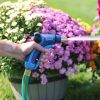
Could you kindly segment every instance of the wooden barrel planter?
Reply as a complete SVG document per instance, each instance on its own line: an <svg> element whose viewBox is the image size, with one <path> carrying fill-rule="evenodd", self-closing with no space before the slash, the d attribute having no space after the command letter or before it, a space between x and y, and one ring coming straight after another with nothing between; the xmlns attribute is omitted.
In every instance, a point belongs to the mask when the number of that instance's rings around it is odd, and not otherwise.
<svg viewBox="0 0 100 100"><path fill-rule="evenodd" d="M41 85L40 82L41 81L34 81L36 82L31 81L29 85L29 90L30 100L64 100L65 92L66 94L67 82L67 78L64 76L56 76L54 77L48 78L49 82L45 85ZM21 100L21 79L19 79L9 78L10 82L10 85L16 99L17 100Z"/></svg>

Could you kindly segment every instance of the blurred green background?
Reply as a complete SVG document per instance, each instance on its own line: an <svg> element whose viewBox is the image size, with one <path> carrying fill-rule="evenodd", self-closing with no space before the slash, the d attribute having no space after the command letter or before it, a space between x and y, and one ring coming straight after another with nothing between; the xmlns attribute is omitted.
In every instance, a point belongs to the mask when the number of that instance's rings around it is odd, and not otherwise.
<svg viewBox="0 0 100 100"><path fill-rule="evenodd" d="M83 19L85 21L91 24L93 23L93 19L97 14L97 0L43 0L48 3L47 4L51 7L55 8L60 9L65 12L66 12L73 17L78 18L79 17ZM5 1L8 1L6 0L0 0L0 4L1 3ZM16 1L18 0L16 0L9 0L13 2Z"/></svg>
<svg viewBox="0 0 100 100"><path fill-rule="evenodd" d="M48 4L49 6L55 8L63 10L65 12L66 12L73 17L76 18L80 17L81 18L85 21L91 24L93 23L93 20L94 18L97 14L97 0L45 0Z"/></svg>
<svg viewBox="0 0 100 100"><path fill-rule="evenodd" d="M84 21L92 25L94 17L97 16L97 0L43 0L46 1L49 6L55 8L55 9L60 9L65 12L72 16L72 17L74 17L74 18L80 18L83 19ZM15 99L11 90L10 87L9 87L7 78L2 75L2 74L0 74L0 100L15 100ZM77 86L78 83L78 87L80 83L80 80L82 82L84 81L85 82L86 81L87 82L91 78L91 75L90 74L88 74L88 72L85 73L82 73L82 74L78 74L79 75L73 76L73 78L70 78L70 80L74 80L74 83L72 84L72 81L69 86L71 85L72 88L72 92L69 91L70 92L70 96L71 94L74 95L73 92L76 93L74 91L75 90L75 86ZM85 89L86 91L83 91L82 94L88 90L86 90L87 88L89 88L89 85L87 85L86 89ZM0 3L7 1L7 0L0 0ZM17 1L17 0L9 0L13 2ZM100 88L97 87L97 88L94 89L99 89L100 90ZM77 93L79 93L79 91L77 90ZM96 100L96 99L92 99L92 100ZM90 89L90 91L92 90ZM75 100L75 98L73 100ZM82 87L85 88L85 87ZM100 100L100 99L97 99ZM73 84L75 84L73 85ZM96 90L96 91L98 91ZM89 78L88 78L89 77ZM88 84L88 83L87 83ZM86 85L86 84L85 84ZM82 86L82 85L81 85ZM93 85L92 86L93 86ZM73 87L74 87L74 88ZM81 89L80 89L81 90ZM92 89L93 90L93 89ZM77 99L78 100L78 99ZM80 99L81 100L81 99Z"/></svg>

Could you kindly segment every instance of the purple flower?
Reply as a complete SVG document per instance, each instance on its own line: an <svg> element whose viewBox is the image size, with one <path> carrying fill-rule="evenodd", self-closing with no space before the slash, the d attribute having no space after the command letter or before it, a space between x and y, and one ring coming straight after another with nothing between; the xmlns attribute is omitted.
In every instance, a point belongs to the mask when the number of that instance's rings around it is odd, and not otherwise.
<svg viewBox="0 0 100 100"><path fill-rule="evenodd" d="M72 64L73 63L72 59L68 59L67 62L68 66Z"/></svg>
<svg viewBox="0 0 100 100"><path fill-rule="evenodd" d="M82 62L83 57L83 56L84 55L80 54L77 59L79 63L81 60Z"/></svg>
<svg viewBox="0 0 100 100"><path fill-rule="evenodd" d="M86 52L89 52L90 51L90 47L86 45L85 44L85 48L84 46Z"/></svg>
<svg viewBox="0 0 100 100"><path fill-rule="evenodd" d="M59 71L60 74L65 74L66 73L66 69L65 68L61 68Z"/></svg>
<svg viewBox="0 0 100 100"><path fill-rule="evenodd" d="M67 29L63 29L62 31L67 34L69 33L69 29L65 28Z"/></svg>
<svg viewBox="0 0 100 100"><path fill-rule="evenodd" d="M33 72L32 75L32 77L36 78L39 77L39 73L35 72Z"/></svg>
<svg viewBox="0 0 100 100"><path fill-rule="evenodd" d="M57 54L59 55L63 55L64 53L64 49L62 47Z"/></svg>
<svg viewBox="0 0 100 100"><path fill-rule="evenodd" d="M67 76L71 75L76 71L74 69L70 67L67 71L66 74Z"/></svg>
<svg viewBox="0 0 100 100"><path fill-rule="evenodd" d="M41 84L45 85L48 81L46 75L44 74L42 74L40 78L41 78Z"/></svg>
<svg viewBox="0 0 100 100"><path fill-rule="evenodd" d="M51 30L51 27L49 23L47 23L43 25L43 28L47 30L44 31L46 31L48 30L46 29Z"/></svg>
<svg viewBox="0 0 100 100"><path fill-rule="evenodd" d="M50 69L50 70L54 70L55 68L54 69L54 64L51 64Z"/></svg>
<svg viewBox="0 0 100 100"><path fill-rule="evenodd" d="M44 28L43 28L41 33L45 34L49 33L49 30Z"/></svg>
<svg viewBox="0 0 100 100"><path fill-rule="evenodd" d="M73 64L74 73L75 72L79 71L77 69L77 65L75 64Z"/></svg>
<svg viewBox="0 0 100 100"><path fill-rule="evenodd" d="M90 42L86 41L87 42L79 41L68 41L63 44L62 43L56 44L55 43L55 47L50 50L49 54L48 61L43 64L42 63L39 67L39 73L43 73L47 70L45 69L55 70L55 69L59 71L60 74L65 74L70 75L75 72L77 71L77 65L73 64L76 62L72 60L72 54L74 54L78 56L79 57L75 59L78 61L79 64L82 60L88 61L90 58L90 53L89 55L90 47ZM63 12L56 10L55 10L48 8L43 8L33 7L31 8L32 12L34 10L33 14L38 13L36 14L40 13L44 14L44 17L42 18L41 19L42 26L39 31L43 34L55 34L60 35L67 38L69 37L82 36L87 35L87 33L84 28L79 25L76 21L67 14L66 14ZM43 75L45 74L41 75L41 83L44 84L47 82L47 79L45 75ZM72 66L71 68L67 69L63 68L62 63L63 59L67 64L68 66Z"/></svg>
<svg viewBox="0 0 100 100"><path fill-rule="evenodd" d="M69 56L65 55L63 57L64 62L65 60L66 62L69 58Z"/></svg>
<svg viewBox="0 0 100 100"><path fill-rule="evenodd" d="M40 68L39 71L41 73L42 73L46 70L44 68Z"/></svg>
<svg viewBox="0 0 100 100"><path fill-rule="evenodd" d="M48 61L44 63L44 68L49 69L50 67L51 66L49 61Z"/></svg>
<svg viewBox="0 0 100 100"><path fill-rule="evenodd" d="M51 29L50 32L52 34L56 34L56 31L53 29Z"/></svg>
<svg viewBox="0 0 100 100"><path fill-rule="evenodd" d="M54 53L50 53L49 58L48 56L48 60L51 62L54 62L54 55L55 57Z"/></svg>
<svg viewBox="0 0 100 100"><path fill-rule="evenodd" d="M85 57L86 60L90 60L90 54L88 52Z"/></svg>
<svg viewBox="0 0 100 100"><path fill-rule="evenodd" d="M70 51L68 50L67 49L64 53L64 55L69 57L70 55Z"/></svg>
<svg viewBox="0 0 100 100"><path fill-rule="evenodd" d="M69 32L70 33L66 36L70 37L73 37L73 32Z"/></svg>
<svg viewBox="0 0 100 100"><path fill-rule="evenodd" d="M54 28L58 27L56 26L59 25L59 22L57 21L53 21L52 26Z"/></svg>
<svg viewBox="0 0 100 100"><path fill-rule="evenodd" d="M41 63L39 66L39 68L43 68L45 66Z"/></svg>
<svg viewBox="0 0 100 100"><path fill-rule="evenodd" d="M62 66L62 61L59 60L54 63L55 69L57 69L57 70L61 68Z"/></svg>

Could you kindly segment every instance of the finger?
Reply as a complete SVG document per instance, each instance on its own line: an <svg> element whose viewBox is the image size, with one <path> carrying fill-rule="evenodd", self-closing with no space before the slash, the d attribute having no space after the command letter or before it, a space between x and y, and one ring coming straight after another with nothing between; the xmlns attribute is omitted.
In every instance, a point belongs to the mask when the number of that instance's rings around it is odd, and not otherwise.
<svg viewBox="0 0 100 100"><path fill-rule="evenodd" d="M35 42L34 42L33 46L35 46L33 47L42 52L46 52L45 48L43 47L39 44Z"/></svg>
<svg viewBox="0 0 100 100"><path fill-rule="evenodd" d="M45 48L43 47L39 44L35 42L33 42L33 48L34 48L42 52L45 52Z"/></svg>

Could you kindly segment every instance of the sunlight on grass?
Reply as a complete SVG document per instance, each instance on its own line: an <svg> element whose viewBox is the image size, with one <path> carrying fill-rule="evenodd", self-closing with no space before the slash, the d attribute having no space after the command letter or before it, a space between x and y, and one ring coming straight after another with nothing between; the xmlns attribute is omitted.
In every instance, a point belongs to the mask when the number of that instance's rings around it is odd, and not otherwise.
<svg viewBox="0 0 100 100"><path fill-rule="evenodd" d="M78 18L79 17L83 19L83 20L92 24L93 20L93 19L97 14L97 6L96 8L97 4L97 1L95 0L81 0L83 1L79 0L72 0L74 1L70 0L45 0L48 4L49 6L57 9L61 9L62 11L66 12L72 16L73 17Z"/></svg>
<svg viewBox="0 0 100 100"><path fill-rule="evenodd" d="M0 73L0 100L15 100L15 99L12 92L10 87L9 84L9 83L6 77L3 77L5 76Z"/></svg>

